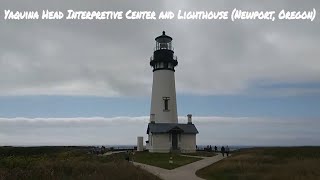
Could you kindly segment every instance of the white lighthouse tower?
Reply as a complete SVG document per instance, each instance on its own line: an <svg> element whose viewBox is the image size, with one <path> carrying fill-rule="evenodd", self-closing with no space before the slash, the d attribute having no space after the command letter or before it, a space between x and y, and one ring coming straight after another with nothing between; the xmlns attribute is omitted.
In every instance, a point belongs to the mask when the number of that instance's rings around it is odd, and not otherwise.
<svg viewBox="0 0 320 180"><path fill-rule="evenodd" d="M153 68L153 84L152 89L151 110L150 114L154 117L150 118L156 122L154 123L178 123L177 110L176 96L175 81L175 67L178 63L177 58L174 54L172 43L172 38L166 35L164 31L162 35L155 38L156 42L154 53L150 60L150 64Z"/></svg>
<svg viewBox="0 0 320 180"><path fill-rule="evenodd" d="M150 59L150 64L153 69L153 81L151 102L150 119L147 131L148 136L147 147L150 152L168 152L172 151L177 152L196 152L196 135L198 132L194 124L192 123L191 114L188 115L188 124L179 124L178 121L176 96L175 81L175 68L178 64L177 58L174 54L174 50L172 46L172 38L166 35L164 31L161 35L155 38L156 44L153 55Z"/></svg>

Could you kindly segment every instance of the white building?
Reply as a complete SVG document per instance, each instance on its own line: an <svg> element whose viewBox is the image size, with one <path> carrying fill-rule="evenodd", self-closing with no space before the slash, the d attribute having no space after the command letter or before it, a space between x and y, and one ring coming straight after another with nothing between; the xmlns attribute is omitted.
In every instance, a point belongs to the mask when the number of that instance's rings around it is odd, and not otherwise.
<svg viewBox="0 0 320 180"><path fill-rule="evenodd" d="M150 122L147 129L148 138L147 145L148 152L168 152L172 151L179 152L196 152L196 135L198 132L194 124L192 124L192 114L188 115L188 124L179 124L178 121L175 84L175 67L178 63L177 58L174 54L171 37L166 35L164 31L162 35L155 38L156 42L154 53L150 60L150 64L153 68L153 77L152 96L151 103Z"/></svg>

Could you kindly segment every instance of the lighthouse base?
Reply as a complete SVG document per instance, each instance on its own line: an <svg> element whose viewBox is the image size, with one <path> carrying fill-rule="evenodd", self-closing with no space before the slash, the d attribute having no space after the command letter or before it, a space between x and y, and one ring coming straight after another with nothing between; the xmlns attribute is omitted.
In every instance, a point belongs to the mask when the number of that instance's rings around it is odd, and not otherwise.
<svg viewBox="0 0 320 180"><path fill-rule="evenodd" d="M174 152L191 153L196 151L196 135L198 132L196 128L193 124L188 124L166 123L158 123L160 124L149 123L147 132L148 138L147 149L151 152L163 153Z"/></svg>

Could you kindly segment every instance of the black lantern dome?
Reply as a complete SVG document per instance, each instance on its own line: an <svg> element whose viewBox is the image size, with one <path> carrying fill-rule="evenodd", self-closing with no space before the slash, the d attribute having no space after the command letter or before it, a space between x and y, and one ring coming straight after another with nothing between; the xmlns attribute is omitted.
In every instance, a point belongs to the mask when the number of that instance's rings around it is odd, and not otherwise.
<svg viewBox="0 0 320 180"><path fill-rule="evenodd" d="M156 43L156 47L155 47L153 56L150 59L150 64L153 68L153 71L160 70L170 70L175 71L174 67L177 66L178 63L177 58L174 54L174 50L172 46L172 39L171 37L166 35L164 30L162 34L162 35L159 36L155 38Z"/></svg>

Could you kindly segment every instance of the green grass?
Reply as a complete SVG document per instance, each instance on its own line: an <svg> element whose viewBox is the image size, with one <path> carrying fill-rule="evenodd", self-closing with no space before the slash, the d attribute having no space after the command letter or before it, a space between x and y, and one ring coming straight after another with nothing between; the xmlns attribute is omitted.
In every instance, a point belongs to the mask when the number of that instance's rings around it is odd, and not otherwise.
<svg viewBox="0 0 320 180"><path fill-rule="evenodd" d="M197 171L196 175L202 178L210 180L237 180L246 179L250 180L261 179L279 180L288 179L320 179L320 147L290 147L286 148L258 148L241 150L235 153L230 157Z"/></svg>
<svg viewBox="0 0 320 180"><path fill-rule="evenodd" d="M150 179L159 180L159 178L135 166L131 163L125 161L125 155L120 153L108 156L100 156L88 154L89 149L85 147L30 147L26 148L22 147L0 147L0 179L13 180L17 179L24 180L36 180L45 179L52 180L91 179L98 179L96 180L105 179L119 180L126 179Z"/></svg>
<svg viewBox="0 0 320 180"><path fill-rule="evenodd" d="M133 158L134 158L134 161L155 166L166 169L172 169L191 163L197 161L202 159L200 158L190 157L180 156L179 154L163 153L158 153L140 152L136 152ZM173 163L169 163L170 156L171 158L172 156Z"/></svg>

